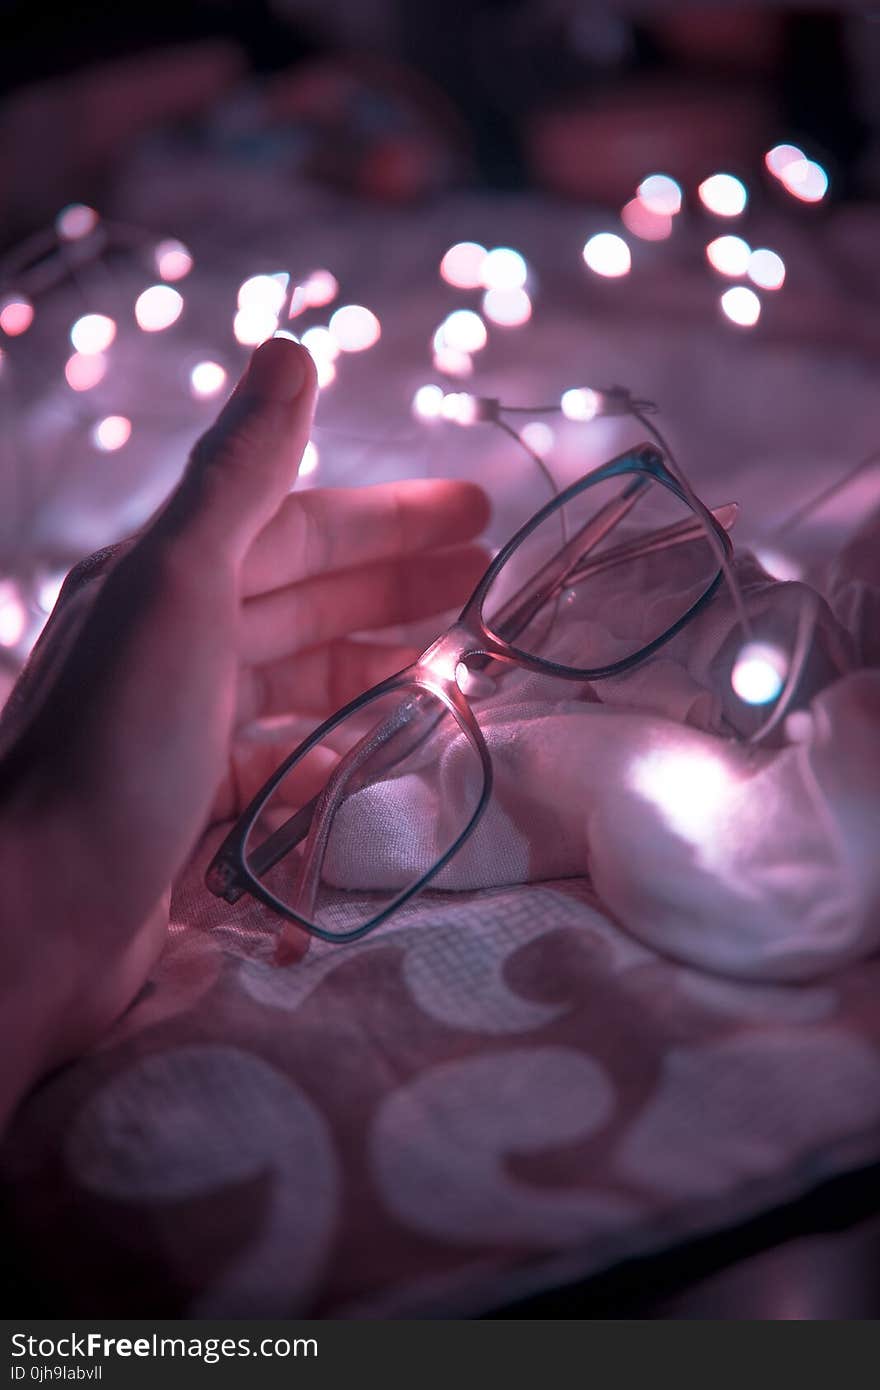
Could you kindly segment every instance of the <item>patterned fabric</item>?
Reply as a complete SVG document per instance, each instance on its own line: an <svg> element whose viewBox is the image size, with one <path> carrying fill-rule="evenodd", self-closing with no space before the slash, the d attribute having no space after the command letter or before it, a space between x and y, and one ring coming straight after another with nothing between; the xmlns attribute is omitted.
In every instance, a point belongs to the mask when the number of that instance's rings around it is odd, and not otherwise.
<svg viewBox="0 0 880 1390"><path fill-rule="evenodd" d="M713 978L665 959L618 930L599 910L584 879L467 894L432 894L358 946L313 948L301 965L280 971L270 963L276 927L258 906L214 904L201 890L198 866L176 896L171 942L150 983L100 1051L47 1081L23 1108L3 1153L3 1184L13 1193L12 1244L50 1311L67 1315L364 1316L469 1313L747 1217L852 1164L880 1157L880 960L814 985L744 984Z"/></svg>

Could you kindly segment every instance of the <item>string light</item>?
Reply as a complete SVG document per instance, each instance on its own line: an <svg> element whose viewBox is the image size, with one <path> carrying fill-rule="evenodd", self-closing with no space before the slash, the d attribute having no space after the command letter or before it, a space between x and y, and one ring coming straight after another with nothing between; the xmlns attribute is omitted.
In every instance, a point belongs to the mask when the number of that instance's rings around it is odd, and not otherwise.
<svg viewBox="0 0 880 1390"><path fill-rule="evenodd" d="M256 304L238 309L233 320L233 332L236 339L242 346L257 346L274 334L278 324L277 313L265 305Z"/></svg>
<svg viewBox="0 0 880 1390"><path fill-rule="evenodd" d="M806 158L804 152L797 146L790 144L779 144L770 149L765 155L764 162L767 169L774 177L781 179L786 169L791 165Z"/></svg>
<svg viewBox="0 0 880 1390"><path fill-rule="evenodd" d="M191 393L195 398L206 399L214 397L222 391L227 381L227 372L221 364L212 360L205 360L194 365L190 373L190 381Z"/></svg>
<svg viewBox="0 0 880 1390"><path fill-rule="evenodd" d="M336 379L337 375L337 369L334 361L327 358L320 358L316 360L316 376L318 388L321 390L328 388Z"/></svg>
<svg viewBox="0 0 880 1390"><path fill-rule="evenodd" d="M784 283L786 272L784 261L777 253L767 248L759 248L751 252L748 262L747 273L752 282L761 288L773 291L780 289Z"/></svg>
<svg viewBox="0 0 880 1390"><path fill-rule="evenodd" d="M713 268L721 274L733 278L739 278L747 273L752 252L747 242L738 236L724 235L713 240L706 246L706 256Z"/></svg>
<svg viewBox="0 0 880 1390"><path fill-rule="evenodd" d="M473 372L473 362L469 353L441 345L435 348L432 360L435 370L446 375L462 378L470 376Z"/></svg>
<svg viewBox="0 0 880 1390"><path fill-rule="evenodd" d="M34 314L34 308L32 302L26 296L19 294L12 294L0 300L0 328L7 336L12 337L18 336L26 332L33 322Z"/></svg>
<svg viewBox="0 0 880 1390"><path fill-rule="evenodd" d="M467 393L451 393L444 396L440 409L442 418L462 426L466 426L476 423L479 417L478 404L477 399Z"/></svg>
<svg viewBox="0 0 880 1390"><path fill-rule="evenodd" d="M39 608L46 614L51 613L57 602L66 577L65 571L59 571L53 574L44 576L39 582L36 592L36 598Z"/></svg>
<svg viewBox="0 0 880 1390"><path fill-rule="evenodd" d="M70 340L77 352L84 355L99 354L106 350L113 342L116 336L117 328L115 320L105 314L91 313L82 316L73 323L70 332Z"/></svg>
<svg viewBox="0 0 880 1390"><path fill-rule="evenodd" d="M682 205L682 190L676 180L667 175L658 173L649 175L638 185L636 197L645 210L656 215L672 217L680 212Z"/></svg>
<svg viewBox="0 0 880 1390"><path fill-rule="evenodd" d="M735 662L731 678L733 690L743 702L752 705L762 705L775 701L782 691L788 671L788 658L781 649L768 643L751 642L744 645Z"/></svg>
<svg viewBox="0 0 880 1390"><path fill-rule="evenodd" d="M625 276L631 270L631 254L628 244L619 236L613 233L601 232L590 237L583 247L583 258L588 267L595 273L607 278L615 278Z"/></svg>
<svg viewBox="0 0 880 1390"><path fill-rule="evenodd" d="M555 442L555 435L551 426L542 421L531 421L524 426L521 432L521 436L525 443L540 456L548 454L552 449Z"/></svg>
<svg viewBox="0 0 880 1390"><path fill-rule="evenodd" d="M9 649L15 648L24 637L28 624L28 615L17 585L10 581L5 581L0 584L0 646Z"/></svg>
<svg viewBox="0 0 880 1390"><path fill-rule="evenodd" d="M700 184L698 190L699 198L707 210L718 216L733 217L740 215L745 209L748 198L748 192L743 182L735 176L725 173L719 173L711 176Z"/></svg>
<svg viewBox="0 0 880 1390"><path fill-rule="evenodd" d="M443 388L435 384L426 384L417 389L412 399L412 411L415 417L426 421L435 420L441 415L444 398Z"/></svg>
<svg viewBox="0 0 880 1390"><path fill-rule="evenodd" d="M96 423L92 431L92 440L96 448L103 452L114 452L122 448L129 440L132 430L131 422L127 417L119 415L112 415L104 418Z"/></svg>
<svg viewBox="0 0 880 1390"><path fill-rule="evenodd" d="M71 389L80 392L92 389L102 381L108 368L106 358L100 353L85 354L77 351L69 357L64 368L66 380Z"/></svg>
<svg viewBox="0 0 880 1390"><path fill-rule="evenodd" d="M724 292L721 296L720 302L723 311L729 320L741 327L750 327L755 325L760 317L761 305L758 297L750 288L743 286L736 286Z"/></svg>
<svg viewBox="0 0 880 1390"><path fill-rule="evenodd" d="M628 231L645 241L663 241L671 235L673 222L672 216L668 213L654 211L637 197L630 200L621 210L621 218Z"/></svg>
<svg viewBox="0 0 880 1390"><path fill-rule="evenodd" d="M593 419L600 413L602 405L601 394L589 388L570 388L563 393L561 399L561 409L564 416L571 421L582 422L587 422Z"/></svg>
<svg viewBox="0 0 880 1390"><path fill-rule="evenodd" d="M483 259L481 267L481 283L487 290L508 291L520 289L525 286L528 276L527 263L520 253L507 247L497 247L488 252Z"/></svg>
<svg viewBox="0 0 880 1390"><path fill-rule="evenodd" d="M183 243L175 239L165 239L155 247L153 259L156 270L162 280L175 282L185 278L193 268L194 259L191 253Z"/></svg>
<svg viewBox="0 0 880 1390"><path fill-rule="evenodd" d="M301 336L300 341L317 363L322 360L332 362L336 360L340 353L340 346L333 334L328 328L321 326L315 326L306 330Z"/></svg>
<svg viewBox="0 0 880 1390"><path fill-rule="evenodd" d="M285 271L274 274L260 274L249 277L238 288L237 303L240 310L260 310L273 313L277 317L281 310L286 297L289 277Z"/></svg>
<svg viewBox="0 0 880 1390"><path fill-rule="evenodd" d="M829 186L829 178L823 167L815 161L804 158L787 163L779 177L787 192L801 201L809 203L817 203L825 197Z"/></svg>
<svg viewBox="0 0 880 1390"><path fill-rule="evenodd" d="M163 283L151 286L140 294L135 303L135 317L139 327L146 332L157 332L162 331L173 325L180 316L184 303L182 295L169 285Z"/></svg>
<svg viewBox="0 0 880 1390"><path fill-rule="evenodd" d="M78 202L67 206L60 211L55 220L55 227L58 237L64 241L71 241L78 240L90 234L97 225L99 220L98 213L90 206Z"/></svg>
<svg viewBox="0 0 880 1390"><path fill-rule="evenodd" d="M530 319L532 312L531 299L524 288L491 288L483 295L482 308L487 318L497 325L505 327L515 327L522 326Z"/></svg>
<svg viewBox="0 0 880 1390"><path fill-rule="evenodd" d="M369 309L361 305L351 304L338 308L331 317L329 324L329 330L342 352L359 352L370 348L380 339L381 327L378 317Z"/></svg>
<svg viewBox="0 0 880 1390"><path fill-rule="evenodd" d="M486 248L478 243L467 241L454 244L448 249L440 262L440 274L444 281L453 287L466 290L478 288L483 285L483 266L488 254Z"/></svg>
<svg viewBox="0 0 880 1390"><path fill-rule="evenodd" d="M449 314L435 334L434 345L436 351L446 348L469 354L483 349L488 341L487 329L481 317L474 310L460 309Z"/></svg>
<svg viewBox="0 0 880 1390"><path fill-rule="evenodd" d="M306 307L314 308L323 307L329 304L337 297L339 290L338 280L329 270L319 269L310 273L301 288Z"/></svg>

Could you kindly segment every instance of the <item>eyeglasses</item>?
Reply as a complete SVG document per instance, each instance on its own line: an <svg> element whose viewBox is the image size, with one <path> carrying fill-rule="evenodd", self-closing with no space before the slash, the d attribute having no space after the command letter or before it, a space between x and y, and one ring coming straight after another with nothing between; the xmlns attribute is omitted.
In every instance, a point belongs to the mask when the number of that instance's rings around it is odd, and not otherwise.
<svg viewBox="0 0 880 1390"><path fill-rule="evenodd" d="M323 941L345 943L365 936L432 881L468 839L486 808L492 792L492 759L480 726L480 708L512 667L581 684L624 673L669 641L706 606L729 567L733 549L727 533L737 509L732 505L710 512L651 443L622 454L573 483L535 514L495 556L454 625L407 668L370 689L330 717L286 759L253 799L216 853L205 879L211 892L233 903L245 892ZM365 837L385 837L375 870L364 848Z"/></svg>

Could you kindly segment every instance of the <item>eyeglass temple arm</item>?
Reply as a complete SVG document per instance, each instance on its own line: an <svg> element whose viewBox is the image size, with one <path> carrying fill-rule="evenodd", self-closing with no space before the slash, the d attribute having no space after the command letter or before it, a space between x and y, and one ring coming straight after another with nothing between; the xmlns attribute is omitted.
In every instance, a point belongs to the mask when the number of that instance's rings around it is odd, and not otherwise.
<svg viewBox="0 0 880 1390"><path fill-rule="evenodd" d="M515 640L537 610L530 606L530 600L544 603L568 582L675 545L681 545L703 533L702 523L698 519L682 521L605 551L594 559L588 559L589 552L624 517L635 501L620 509L620 498L616 498L591 519L544 567L544 571L556 570L555 589L548 594L545 587L522 598L533 585L526 585L500 609L493 622L505 627L504 641ZM257 877L271 869L308 834L320 798L314 796L249 855L249 868ZM712 516L727 532L734 523L738 508L733 501L712 511ZM227 897L232 903L241 896L241 890L229 887ZM569 559L574 548L578 548L575 560ZM484 666L496 663L488 656Z"/></svg>

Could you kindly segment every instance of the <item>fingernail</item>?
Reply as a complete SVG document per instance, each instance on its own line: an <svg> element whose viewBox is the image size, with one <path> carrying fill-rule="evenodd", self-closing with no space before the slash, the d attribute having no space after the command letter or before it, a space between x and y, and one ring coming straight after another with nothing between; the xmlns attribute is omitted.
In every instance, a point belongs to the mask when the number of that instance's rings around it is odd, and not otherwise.
<svg viewBox="0 0 880 1390"><path fill-rule="evenodd" d="M299 394L305 382L306 376L302 347L282 338L272 338L262 344L253 354L244 383L248 393L269 401L284 402L293 401Z"/></svg>

